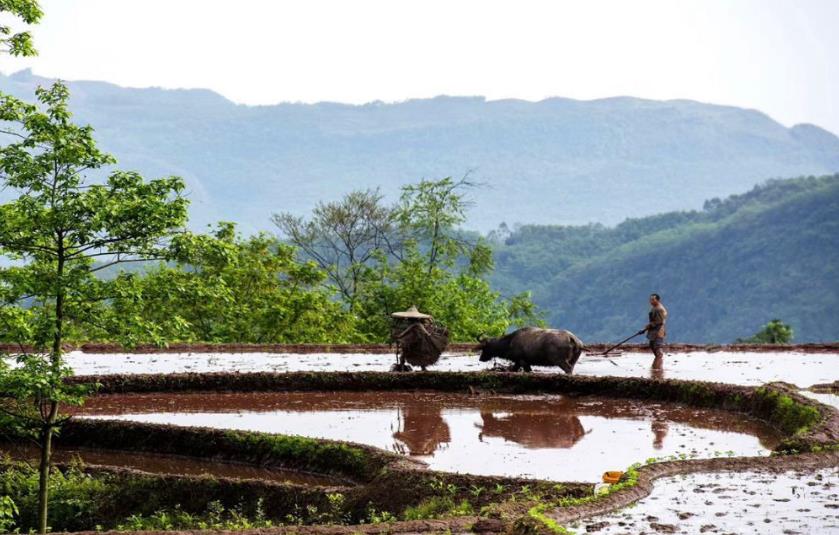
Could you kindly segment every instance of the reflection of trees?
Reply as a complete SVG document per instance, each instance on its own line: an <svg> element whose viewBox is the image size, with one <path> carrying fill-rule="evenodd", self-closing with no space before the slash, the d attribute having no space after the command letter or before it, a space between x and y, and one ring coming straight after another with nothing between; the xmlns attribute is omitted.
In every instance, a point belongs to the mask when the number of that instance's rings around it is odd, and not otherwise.
<svg viewBox="0 0 839 535"><path fill-rule="evenodd" d="M570 448L585 435L585 431L578 417L573 414L560 414L545 412L522 412L506 413L497 417L493 412L481 410L482 424L476 424L481 430L479 437L482 441L484 437L499 437L522 445L528 448Z"/></svg>
<svg viewBox="0 0 839 535"><path fill-rule="evenodd" d="M407 447L407 454L417 456L431 455L444 443L449 443L451 439L449 426L442 416L442 406L435 404L407 403L401 411L399 430L392 436L402 444L395 444L395 449L401 453L406 453L403 448Z"/></svg>

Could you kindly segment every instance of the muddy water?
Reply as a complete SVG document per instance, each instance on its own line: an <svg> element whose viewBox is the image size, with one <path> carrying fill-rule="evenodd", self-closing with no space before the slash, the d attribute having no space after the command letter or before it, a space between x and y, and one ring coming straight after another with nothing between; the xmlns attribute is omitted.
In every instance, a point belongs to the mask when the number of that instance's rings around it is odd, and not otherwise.
<svg viewBox="0 0 839 535"><path fill-rule="evenodd" d="M804 390L799 392L804 396L816 400L824 404L833 406L839 410L839 394L825 393L818 393Z"/></svg>
<svg viewBox="0 0 839 535"><path fill-rule="evenodd" d="M674 378L724 382L734 384L756 385L774 381L783 381L806 387L818 383L828 383L839 379L839 354L809 354L797 352L765 353L715 352L667 353L662 370L650 370L652 358L648 353L628 353L608 359L584 355L575 368L575 374ZM207 353L181 354L87 354L73 351L67 355L68 362L77 374L154 373L229 371L249 372L260 371L387 371L393 363L393 356L365 354L286 354L252 353L239 354ZM493 362L481 363L475 355L445 355L431 370L446 371L477 371L491 369ZM557 372L557 369L537 368L537 372Z"/></svg>
<svg viewBox="0 0 839 535"><path fill-rule="evenodd" d="M53 453L53 462L68 464L79 461L84 464L113 466L132 469L154 474L207 475L222 478L247 479L257 479L314 486L332 486L345 484L343 481L326 476L290 470L262 468L235 463L203 460L194 458L159 454L153 455L119 451L84 449L67 449L57 448ZM32 461L38 458L38 450L33 446L18 444L0 444L0 456L7 455L14 459Z"/></svg>
<svg viewBox="0 0 839 535"><path fill-rule="evenodd" d="M587 519L583 522L569 526L575 533L596 533L604 535L651 533L723 533L776 535L783 534L839 534L839 471L835 468L811 472L789 472L781 474L771 474L751 472L739 473L696 474L658 480L651 495L632 507L609 515Z"/></svg>
<svg viewBox="0 0 839 535"><path fill-rule="evenodd" d="M725 411L700 410L672 404L642 403L629 400L551 396L478 396L432 393L351 392L309 393L220 393L158 394L98 396L88 401L81 414L91 417L105 417L149 422L282 433L365 443L419 459L436 469L491 475L509 475L561 480L597 481L604 470L619 469L648 458L682 454L704 458L731 451L738 455L764 455L777 444L778 436L764 424Z"/></svg>

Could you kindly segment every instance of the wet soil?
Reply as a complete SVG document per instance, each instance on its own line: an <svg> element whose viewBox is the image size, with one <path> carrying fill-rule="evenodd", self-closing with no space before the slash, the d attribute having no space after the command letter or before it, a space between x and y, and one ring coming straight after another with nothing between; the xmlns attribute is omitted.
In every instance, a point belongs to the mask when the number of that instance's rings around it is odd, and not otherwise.
<svg viewBox="0 0 839 535"><path fill-rule="evenodd" d="M618 356L603 357L583 355L573 372L579 375L641 377L714 381L745 385L757 385L775 381L782 381L804 387L836 381L839 367L839 353L767 352L720 352L697 351L689 353L668 352L665 357L663 368L659 370L651 369L652 356L645 352L626 352ZM66 356L69 365L80 375L238 371L243 372L342 371L388 371L393 363L393 356L382 354L348 354L326 353L292 354L257 353L215 353L99 354L72 352ZM481 371L493 368L493 362L480 363L476 355L459 355L445 354L437 364L431 367L431 371ZM536 373L559 373L558 368L536 368Z"/></svg>
<svg viewBox="0 0 839 535"><path fill-rule="evenodd" d="M687 407L681 405L595 397L470 395L420 392L274 392L270 393L204 393L101 395L90 399L79 414L90 417L106 417L148 422L282 433L352 441L372 445L425 461L434 469L485 475L504 475L568 481L597 481L604 470L620 469L645 458L678 455L693 457L721 456L730 451L740 455L764 455L779 443L779 435L765 424L731 412Z"/></svg>
<svg viewBox="0 0 839 535"><path fill-rule="evenodd" d="M839 468L829 468L815 471L791 471L780 473L753 472L700 474L692 474L667 478L658 480L651 495L641 500L633 507L607 515L590 518L569 527L579 533L597 533L605 535L629 534L682 533L788 534L839 533Z"/></svg>
<svg viewBox="0 0 839 535"><path fill-rule="evenodd" d="M53 463L64 464L81 463L85 465L114 466L154 474L193 475L206 475L218 478L243 479L253 479L311 486L335 486L346 485L345 481L324 475L279 468L263 468L250 465L228 462L210 461L190 457L158 454L136 453L110 450L57 448L53 452ZM38 458L39 452L34 446L22 444L0 444L0 457L7 455L16 460L33 461Z"/></svg>
<svg viewBox="0 0 839 535"><path fill-rule="evenodd" d="M823 393L828 393L835 394L839 395L839 380L837 380L832 383L818 384L812 385L809 389L814 392Z"/></svg>

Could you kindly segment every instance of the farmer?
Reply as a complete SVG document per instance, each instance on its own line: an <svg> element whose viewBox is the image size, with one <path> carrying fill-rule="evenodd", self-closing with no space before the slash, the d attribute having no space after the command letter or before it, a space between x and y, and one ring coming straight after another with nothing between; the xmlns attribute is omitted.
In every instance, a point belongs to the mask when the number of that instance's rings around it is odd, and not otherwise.
<svg viewBox="0 0 839 535"><path fill-rule="evenodd" d="M392 313L394 322L390 339L397 344L397 362L392 371L409 371L410 367L406 363L420 367L424 372L427 366L435 364L448 343L448 331L441 325L434 322L432 316L420 312L414 305L406 311Z"/></svg>
<svg viewBox="0 0 839 535"><path fill-rule="evenodd" d="M666 334L666 321L668 314L667 310L661 303L659 294L654 293L650 295L649 302L651 306L649 313L649 323L638 334L646 333L650 348L655 356L652 367L655 370L661 370L663 362L663 352L662 348Z"/></svg>

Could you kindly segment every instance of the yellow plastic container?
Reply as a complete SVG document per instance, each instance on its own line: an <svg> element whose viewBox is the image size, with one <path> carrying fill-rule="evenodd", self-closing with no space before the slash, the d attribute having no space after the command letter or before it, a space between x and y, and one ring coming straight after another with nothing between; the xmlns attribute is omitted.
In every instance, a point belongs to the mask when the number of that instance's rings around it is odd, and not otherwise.
<svg viewBox="0 0 839 535"><path fill-rule="evenodd" d="M621 477L623 476L624 472L620 471L608 471L603 473L602 479L603 483L614 484L618 483Z"/></svg>

